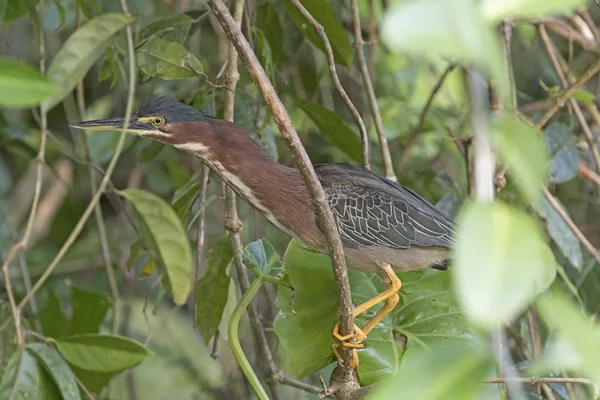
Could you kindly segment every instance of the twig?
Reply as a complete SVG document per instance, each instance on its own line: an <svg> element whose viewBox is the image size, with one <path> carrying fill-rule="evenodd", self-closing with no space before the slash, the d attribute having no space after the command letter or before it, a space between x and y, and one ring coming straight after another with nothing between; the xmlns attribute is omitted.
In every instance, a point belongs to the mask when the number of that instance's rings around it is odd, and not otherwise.
<svg viewBox="0 0 600 400"><path fill-rule="evenodd" d="M111 257L102 210L100 204L96 203L94 210L95 219L98 229L102 259L105 265L111 296L113 301L112 324L112 333L116 334L118 330L119 293ZM92 158L88 135L84 132L83 137L84 156L89 168L89 175L91 195L94 197L97 190L97 180ZM76 96L78 109L81 120L85 119L85 107L84 86L83 80L77 83L76 92ZM77 14L79 24L82 13L80 7Z"/></svg>
<svg viewBox="0 0 600 400"><path fill-rule="evenodd" d="M97 193L92 199L75 227L55 257L30 291L24 297L18 306L21 311L31 298L41 287L49 277L78 237L107 186L110 178L115 168L123 147L133 109L133 103L135 91L135 80L136 74L135 57L133 45L133 39L131 27L127 25L126 32L128 44L129 68L129 72L130 76L127 102L124 123L113 157L110 162L105 175L99 186ZM121 4L124 9L125 14L127 14L125 0L121 0Z"/></svg>
<svg viewBox="0 0 600 400"><path fill-rule="evenodd" d="M398 169L402 169L402 168L408 159L409 151L416 143L419 135L424 125L428 113L433 103L435 97L442 87L446 78L456 65L450 64L440 76L436 84L432 90L420 115L419 121L416 127L411 131L409 139L398 162Z"/></svg>
<svg viewBox="0 0 600 400"><path fill-rule="evenodd" d="M592 52L596 54L600 54L600 49L597 44L589 40L582 35L565 22L561 20L553 19L544 19L537 21L543 23L547 29L574 42L579 44L584 50Z"/></svg>
<svg viewBox="0 0 600 400"><path fill-rule="evenodd" d="M539 128L543 128L559 109L563 107L566 102L570 99L574 92L578 90L582 86L600 70L600 60L598 60L575 81L569 88L565 90L556 98L555 102L540 119L535 125Z"/></svg>
<svg viewBox="0 0 600 400"><path fill-rule="evenodd" d="M206 0L209 6L223 27L229 38L235 46L247 69L258 88L285 141L294 155L298 167L315 207L315 211L323 223L323 227L327 240L339 296L339 314L341 331L342 335L346 335L353 331L353 319L352 312L354 307L352 302L347 270L341 241L334 222L332 213L326 202L325 194L313 168L310 160L302 144L287 112L246 39L236 25L231 15L221 0ZM347 367L342 367L352 378L348 380L348 386L359 386L355 370ZM347 363L350 359L351 352L344 349L342 355Z"/></svg>
<svg viewBox="0 0 600 400"><path fill-rule="evenodd" d="M532 385L540 383L574 383L587 385L592 386L593 390L593 400L597 400L600 396L600 388L595 382L590 379L584 378L577 378L549 377L525 377L509 378L500 377L496 378L490 378L483 381L486 383L504 383L508 381L516 381L522 383L528 383Z"/></svg>
<svg viewBox="0 0 600 400"><path fill-rule="evenodd" d="M563 209L552 194L550 192L547 187L543 186L542 188L544 195L551 205L565 222L571 230L579 240L584 246L588 252L596 261L596 262L600 263L600 255L597 250L589 241L577 226Z"/></svg>
<svg viewBox="0 0 600 400"><path fill-rule="evenodd" d="M568 86L568 82L567 77L561 66L561 57L556 50L543 25L539 25L539 30L540 36L550 57L554 67L559 77L564 88ZM591 150L597 169L600 169L600 154L594 142L593 134L583 114L579 105L575 99L571 97L569 101L574 110Z"/></svg>
<svg viewBox="0 0 600 400"><path fill-rule="evenodd" d="M377 29L375 15L375 7L374 0L368 0L369 12L369 42L370 46L369 63L369 70L371 79L374 83L375 79L375 65L376 59L375 55L377 40Z"/></svg>
<svg viewBox="0 0 600 400"><path fill-rule="evenodd" d="M198 329L196 316L197 312L196 291L197 282L200 279L202 266L202 257L204 249L205 237L205 212L206 208L204 205L206 201L208 185L210 174L210 169L204 163L202 166L203 171L202 174L201 189L199 201L201 209L198 219L197 236L196 245L197 251L193 285L191 294L193 322L194 328Z"/></svg>
<svg viewBox="0 0 600 400"><path fill-rule="evenodd" d="M363 82L364 87L367 93L371 112L375 124L376 130L380 144L381 152L385 170L386 178L397 181L393 166L387 139L384 132L382 120L365 58L363 47L364 44L361 32L361 26L358 5L358 0L351 0L352 15L355 39L355 45L359 67Z"/></svg>
<svg viewBox="0 0 600 400"><path fill-rule="evenodd" d="M248 274L242 258L243 248L239 232L242 226L237 213L236 198L232 188L223 183L223 188L225 195L225 227L229 234L233 250L233 257L239 280L242 294L246 293L250 286ZM267 369L270 379L267 379L273 400L281 400L281 395L278 381L274 379L278 372L264 331L260 319L258 312L252 303L248 304L247 310L263 366ZM234 44L229 43L227 65L224 76L226 88L224 96L224 119L233 122L234 118L235 92L237 83L239 79L238 64L238 56ZM245 0L235 0L233 4L233 18L239 30L242 22Z"/></svg>
<svg viewBox="0 0 600 400"><path fill-rule="evenodd" d="M281 384L293 387L304 391L309 393L318 394L322 393L322 389L320 388L306 383L290 377L283 374L279 374L276 378ZM335 398L331 395L327 395L322 397Z"/></svg>
<svg viewBox="0 0 600 400"><path fill-rule="evenodd" d="M315 29L317 33L323 42L327 57L330 74L335 87L347 106L359 128L362 144L362 149L363 165L366 169L370 169L370 146L368 133L361 117L358 111L342 86L336 71L335 60L330 42L323 27L298 0L290 0L294 5Z"/></svg>
<svg viewBox="0 0 600 400"><path fill-rule="evenodd" d="M581 160L579 167L579 173L581 177L585 179L593 182L600 187L600 175L599 175L593 171L582 161Z"/></svg>

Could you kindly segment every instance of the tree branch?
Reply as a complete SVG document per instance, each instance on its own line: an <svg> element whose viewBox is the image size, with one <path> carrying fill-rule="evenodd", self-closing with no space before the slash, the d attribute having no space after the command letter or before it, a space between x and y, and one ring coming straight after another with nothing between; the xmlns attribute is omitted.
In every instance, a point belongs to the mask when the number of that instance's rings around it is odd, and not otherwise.
<svg viewBox="0 0 600 400"><path fill-rule="evenodd" d="M247 271L242 258L243 247L239 232L243 226L238 216L236 202L236 197L231 187L222 182L223 190L225 194L225 202L226 206L225 213L225 227L229 234L233 250L234 264L236 268L242 294L248 291L250 284ZM281 400L281 395L278 381L272 378L277 375L277 369L257 310L251 301L247 308L252 330L257 343L258 351L263 365L266 369L270 377L267 381L271 390L271 395L274 400ZM228 52L227 66L224 75L225 88L224 99L224 119L234 122L235 90L239 79L238 64L238 55L234 46L230 42ZM242 22L245 0L235 0L233 4L233 17L236 26L239 30Z"/></svg>
<svg viewBox="0 0 600 400"><path fill-rule="evenodd" d="M364 42L361 32L361 25L358 4L358 0L351 0L352 15L355 40L355 47L357 55L359 67L363 82L364 87L368 97L371 112L375 125L377 134L379 139L382 157L384 163L386 178L397 181L393 166L388 144L384 131L381 117L366 61L363 49Z"/></svg>
<svg viewBox="0 0 600 400"><path fill-rule="evenodd" d="M247 69L258 88L285 141L292 152L315 207L318 216L323 222L323 228L328 242L329 252L332 259L335 278L339 296L339 310L341 333L345 335L353 331L353 306L342 244L335 226L333 216L326 202L325 194L309 158L304 149L287 112L246 39L236 25L231 15L221 0L207 0L208 4L217 18L220 22L229 38L235 46ZM348 386L359 387L358 380L354 370L346 367L342 367L352 378ZM350 359L351 351L343 349L343 356L347 363Z"/></svg>
<svg viewBox="0 0 600 400"><path fill-rule="evenodd" d="M323 42L327 57L330 74L335 87L338 92L344 101L347 107L352 114L359 128L362 144L362 149L363 165L366 169L370 169L370 146L368 133L361 117L358 111L342 86L336 71L335 60L330 42L323 27L298 0L290 0L294 5L315 29L317 33Z"/></svg>

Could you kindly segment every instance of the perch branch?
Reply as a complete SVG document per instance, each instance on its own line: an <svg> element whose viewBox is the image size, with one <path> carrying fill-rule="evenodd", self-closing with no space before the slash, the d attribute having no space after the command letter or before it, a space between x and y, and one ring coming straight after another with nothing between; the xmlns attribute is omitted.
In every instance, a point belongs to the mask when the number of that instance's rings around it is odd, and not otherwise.
<svg viewBox="0 0 600 400"><path fill-rule="evenodd" d="M349 334L353 329L353 319L352 312L354 307L352 302L349 282L341 240L335 226L332 213L327 205L324 191L313 168L312 164L297 134L289 116L248 42L237 27L229 11L221 0L207 0L208 4L217 18L220 22L229 38L235 46L247 69L258 88L283 137L294 156L298 167L312 199L318 216L323 222L323 227L328 243L329 250L332 260L336 284L339 296L339 312L341 331L343 335ZM356 371L343 365L343 369L350 378L347 387L359 387ZM351 351L345 349L342 355L349 362Z"/></svg>
<svg viewBox="0 0 600 400"><path fill-rule="evenodd" d="M233 250L234 263L239 279L242 294L246 293L250 286L247 270L242 259L243 247L240 236L240 232L242 225L237 213L236 198L232 188L223 183L226 207L225 216L225 226L229 234ZM238 65L238 55L234 46L231 42L229 46L227 64L224 76L226 88L224 95L224 119L233 122L234 118L235 92L239 78ZM258 351L263 365L271 378L277 374L277 367L274 360L256 307L250 302L247 308L252 330L258 347ZM233 4L233 17L236 26L239 30L242 22L245 0L236 0ZM274 379L267 379L273 400L281 400L279 382Z"/></svg>
<svg viewBox="0 0 600 400"><path fill-rule="evenodd" d="M290 0L294 5L315 29L317 33L323 42L327 57L330 74L335 87L358 125L362 142L362 149L363 165L366 169L370 169L370 146L368 133L361 117L358 111L350 99L342 85L337 74L332 47L323 27L298 0Z"/></svg>
<svg viewBox="0 0 600 400"><path fill-rule="evenodd" d="M367 65L363 48L364 44L363 38L361 32L361 25L358 4L358 0L351 0L352 15L354 30L355 42L355 46L358 59L358 63L364 87L368 97L371 112L380 144L381 152L385 170L386 178L397 181L393 166L387 139L384 132L382 120Z"/></svg>

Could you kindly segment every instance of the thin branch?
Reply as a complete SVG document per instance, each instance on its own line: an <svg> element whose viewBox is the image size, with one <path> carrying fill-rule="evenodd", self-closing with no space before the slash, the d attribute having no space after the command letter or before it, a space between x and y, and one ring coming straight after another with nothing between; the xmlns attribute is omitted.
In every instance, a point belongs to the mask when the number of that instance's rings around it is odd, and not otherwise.
<svg viewBox="0 0 600 400"><path fill-rule="evenodd" d="M600 264L600 254L597 249L593 246L573 221L550 192L547 187L543 186L542 190L543 190L544 195L550 204L564 221L579 240L584 246L590 255Z"/></svg>
<svg viewBox="0 0 600 400"><path fill-rule="evenodd" d="M579 173L581 177L585 179L593 182L600 187L600 175L593 171L582 161L581 160L579 167Z"/></svg>
<svg viewBox="0 0 600 400"><path fill-rule="evenodd" d="M198 329L196 316L197 312L196 291L197 283L201 276L202 268L202 256L204 251L205 237L205 214L206 207L205 207L208 185L210 174L210 168L204 164L202 164L202 179L199 203L201 208L198 220L197 234L196 247L197 251L193 285L191 294L193 322L194 328Z"/></svg>
<svg viewBox="0 0 600 400"><path fill-rule="evenodd" d="M261 94L283 137L294 156L298 167L315 207L316 214L323 222L323 227L332 260L334 274L339 296L339 314L341 331L342 335L346 335L353 331L353 319L352 312L354 307L352 302L350 288L342 244L334 222L333 215L326 202L325 194L312 165L288 114L249 44L237 27L231 15L221 0L206 0L209 6L223 27L230 40L232 41ZM348 376L348 386L359 386L355 370L347 367L342 367ZM347 363L350 359L351 351L344 349L342 355Z"/></svg>
<svg viewBox="0 0 600 400"><path fill-rule="evenodd" d="M559 77L564 88L568 86L568 81L561 64L562 58L556 50L543 25L539 25L539 30L540 36L551 59L553 65ZM579 105L575 99L571 97L569 101L574 110L591 150L597 169L600 169L600 154L596 146L595 146L593 134L583 114Z"/></svg>
<svg viewBox="0 0 600 400"><path fill-rule="evenodd" d="M384 132L382 119L377 102L366 61L363 49L364 44L361 31L361 25L358 4L358 0L351 0L352 15L355 39L355 45L359 67L363 82L364 87L367 93L371 112L375 125L377 134L379 139L382 157L384 163L386 178L397 181L393 166L387 139Z"/></svg>
<svg viewBox="0 0 600 400"><path fill-rule="evenodd" d="M370 146L368 133L361 117L358 111L342 86L336 71L335 60L330 42L323 27L298 0L290 0L294 5L315 29L317 33L323 42L327 57L330 74L335 87L347 106L359 128L362 144L362 149L363 165L366 169L370 169Z"/></svg>
<svg viewBox="0 0 600 400"><path fill-rule="evenodd" d="M298 380L282 374L279 374L276 378L281 384L296 388L302 390L306 392L315 394L319 395L322 391L322 389L316 386L314 386ZM334 398L334 395L327 395L322 397Z"/></svg>
<svg viewBox="0 0 600 400"><path fill-rule="evenodd" d="M92 199L75 227L53 260L31 290L25 296L19 304L19 308L21 311L31 298L41 287L50 276L56 267L71 247L79 235L105 190L122 151L131 115L132 115L135 90L135 84L136 70L132 31L130 26L127 26L126 31L128 45L129 67L129 73L130 77L126 109L124 123L113 157L110 162L105 175L99 186L97 193ZM125 14L128 15L125 0L120 0Z"/></svg>
<svg viewBox="0 0 600 400"><path fill-rule="evenodd" d="M532 385L535 385L539 383L572 383L588 385L593 388L593 396L592 400L597 400L600 396L600 388L595 382L590 379L584 378L574 378L566 377L568 378L558 377L525 377L509 378L499 377L497 378L490 378L483 381L486 383L504 383L510 381L516 381L522 383L528 383Z"/></svg>
<svg viewBox="0 0 600 400"><path fill-rule="evenodd" d="M419 121L416 127L409 133L410 138L405 147L398 163L398 170L402 169L408 158L410 150L416 143L419 135L424 125L428 113L438 92L440 91L446 78L456 65L450 64L439 77L437 82L432 90L420 115Z"/></svg>
<svg viewBox="0 0 600 400"><path fill-rule="evenodd" d="M600 60L598 60L587 70L567 89L557 96L555 102L540 119L535 125L539 128L543 128L559 109L563 107L566 102L570 99L574 92L578 90L600 70Z"/></svg>
<svg viewBox="0 0 600 400"><path fill-rule="evenodd" d="M243 226L238 216L235 193L232 188L222 182L225 199L225 227L229 234L233 250L233 257L239 280L242 294L246 293L250 286L247 270L242 258L243 248L239 232ZM256 340L259 354L262 360L262 365L266 368L271 379L267 379L273 400L281 400L281 394L278 381L272 378L277 375L277 367L274 360L256 307L250 302L247 310L254 336ZM234 46L231 42L228 51L227 65L224 75L226 89L224 95L224 119L234 122L235 90L239 79L238 64L238 55ZM245 0L235 0L233 4L233 17L236 27L240 30L244 11Z"/></svg>

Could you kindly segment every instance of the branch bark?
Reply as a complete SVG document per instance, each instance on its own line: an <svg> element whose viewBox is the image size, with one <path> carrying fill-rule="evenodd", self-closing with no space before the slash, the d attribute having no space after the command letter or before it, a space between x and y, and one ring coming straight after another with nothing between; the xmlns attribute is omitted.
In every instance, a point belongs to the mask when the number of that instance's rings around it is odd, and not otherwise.
<svg viewBox="0 0 600 400"><path fill-rule="evenodd" d="M345 335L353 331L353 306L342 244L334 224L333 216L326 202L325 194L307 154L303 147L296 131L288 114L249 44L242 34L222 0L206 0L209 6L223 27L230 40L235 46L247 69L258 88L285 141L292 152L300 172L315 206L318 217L324 222L323 226L328 243L329 253L332 259L335 278L339 296L339 311L341 332ZM355 370L344 366L338 366L336 370L342 370L349 379L345 387L359 388L358 379ZM350 361L350 351L344 350L342 354L345 360Z"/></svg>
<svg viewBox="0 0 600 400"><path fill-rule="evenodd" d="M239 233L242 227L242 223L238 217L235 192L227 184L221 183L225 194L225 202L226 206L225 213L225 227L229 234L233 250L234 264L236 268L242 294L248 291L250 283L246 267L242 257L243 247ZM277 367L274 360L257 310L253 303L249 303L247 310L253 333L256 340L259 354L262 360L263 368L266 367L269 377L267 381L271 391L271 395L274 400L281 400L281 395L278 381L274 378L277 374ZM239 78L238 65L238 55L233 44L229 43L227 64L224 76L225 85L224 104L224 119L233 122L234 118L235 92ZM233 17L237 29L241 29L241 25L244 11L245 0L236 0L233 4Z"/></svg>

